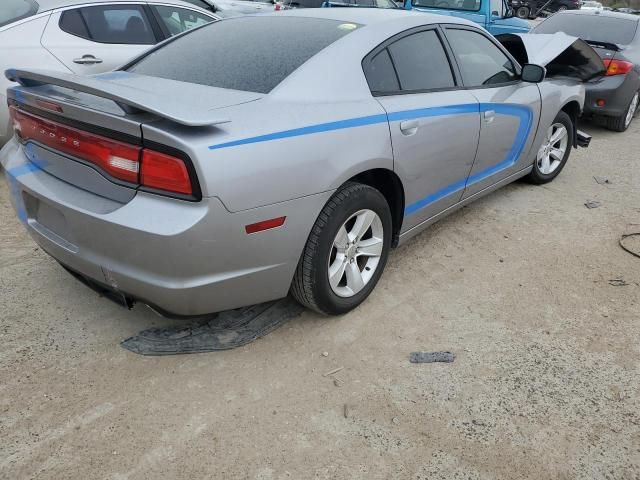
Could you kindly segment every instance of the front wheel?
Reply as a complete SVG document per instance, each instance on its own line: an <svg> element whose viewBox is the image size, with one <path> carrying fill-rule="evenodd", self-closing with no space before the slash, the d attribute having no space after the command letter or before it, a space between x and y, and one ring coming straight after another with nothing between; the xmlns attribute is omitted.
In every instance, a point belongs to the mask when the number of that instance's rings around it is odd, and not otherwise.
<svg viewBox="0 0 640 480"><path fill-rule="evenodd" d="M561 171L564 167L571 153L572 141L574 137L574 126L568 114L563 111L560 111L547 131L547 134L538 151L534 164L533 169L527 178L531 183L538 184L543 184L552 181Z"/></svg>
<svg viewBox="0 0 640 480"><path fill-rule="evenodd" d="M523 7L519 7L516 11L516 16L521 19L528 19L530 12L529 8L525 6L521 6Z"/></svg>
<svg viewBox="0 0 640 480"><path fill-rule="evenodd" d="M377 283L386 264L391 242L392 218L386 198L378 190L363 184L348 182L336 191L320 213L312 229L299 262L291 287L291 293L299 303L317 312L332 315L343 314L355 308L367 298Z"/></svg>

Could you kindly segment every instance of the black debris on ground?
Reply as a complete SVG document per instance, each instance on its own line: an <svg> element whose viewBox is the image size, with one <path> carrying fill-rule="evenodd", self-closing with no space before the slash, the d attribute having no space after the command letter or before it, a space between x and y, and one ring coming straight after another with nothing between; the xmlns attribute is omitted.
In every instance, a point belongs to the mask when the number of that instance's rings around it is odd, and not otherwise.
<svg viewBox="0 0 640 480"><path fill-rule="evenodd" d="M275 330L291 319L301 314L304 308L292 299L288 297L278 301L264 303L221 313L213 319L192 322L186 327L184 323L174 326L148 329L126 339L121 343L122 347L137 354L154 356L209 352L230 349L245 345Z"/></svg>
<svg viewBox="0 0 640 480"><path fill-rule="evenodd" d="M455 358L455 354L446 351L444 352L411 352L410 357L410 363L433 363L438 362L449 363L453 362Z"/></svg>

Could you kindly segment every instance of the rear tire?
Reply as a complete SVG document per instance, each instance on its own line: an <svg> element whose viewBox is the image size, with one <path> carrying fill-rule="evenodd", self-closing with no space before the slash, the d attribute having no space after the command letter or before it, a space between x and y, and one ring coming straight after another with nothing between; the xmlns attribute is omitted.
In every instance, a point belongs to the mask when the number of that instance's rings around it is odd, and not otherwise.
<svg viewBox="0 0 640 480"><path fill-rule="evenodd" d="M392 220L389 206L385 198L378 190L363 184L348 182L338 189L324 207L313 226L296 270L290 290L294 298L303 305L320 313L331 315L343 314L357 307L367 298L376 285L386 265L392 237Z"/></svg>
<svg viewBox="0 0 640 480"><path fill-rule="evenodd" d="M626 110L622 115L615 117L604 117L603 121L606 128L613 131L622 132L626 131L631 124L635 115L637 112L640 101L640 92L636 92L632 98Z"/></svg>
<svg viewBox="0 0 640 480"><path fill-rule="evenodd" d="M564 167L570 155L574 137L574 126L572 120L566 112L560 111L549 128L545 139L540 147L533 165L533 169L526 178L530 183L537 184L544 184L550 182L557 177Z"/></svg>

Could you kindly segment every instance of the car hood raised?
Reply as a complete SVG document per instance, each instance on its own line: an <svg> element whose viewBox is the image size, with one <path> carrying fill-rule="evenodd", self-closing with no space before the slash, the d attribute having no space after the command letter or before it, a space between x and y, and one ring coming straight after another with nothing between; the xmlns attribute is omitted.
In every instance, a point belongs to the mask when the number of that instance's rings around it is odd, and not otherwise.
<svg viewBox="0 0 640 480"><path fill-rule="evenodd" d="M528 63L540 65L546 67L548 77L560 76L577 78L582 81L587 81L604 74L606 70L600 57L594 49L581 39L560 32L553 34L515 34L511 33L497 35L496 37L518 61L522 65Z"/></svg>

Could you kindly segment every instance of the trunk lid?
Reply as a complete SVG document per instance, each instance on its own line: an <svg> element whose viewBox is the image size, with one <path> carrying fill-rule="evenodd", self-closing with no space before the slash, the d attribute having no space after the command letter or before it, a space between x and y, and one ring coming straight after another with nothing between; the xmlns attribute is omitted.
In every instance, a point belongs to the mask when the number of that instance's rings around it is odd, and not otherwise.
<svg viewBox="0 0 640 480"><path fill-rule="evenodd" d="M263 94L222 89L124 72L114 72L88 77L36 70L27 71L9 70L5 76L21 85L8 90L8 100L32 129L36 121L41 134L23 139L25 153L39 168L70 184L109 199L124 203L130 201L139 190L140 177L137 184L115 177L106 169L73 154L74 150L57 142L69 139L76 141L87 131L93 140L103 138L120 142L126 147L133 146L141 151L145 146L144 125L168 122L189 130L212 129L230 121L219 111L225 107L258 100ZM191 159L185 158L190 176L197 182L198 166L191 163ZM169 152L178 157L187 157L183 152Z"/></svg>

